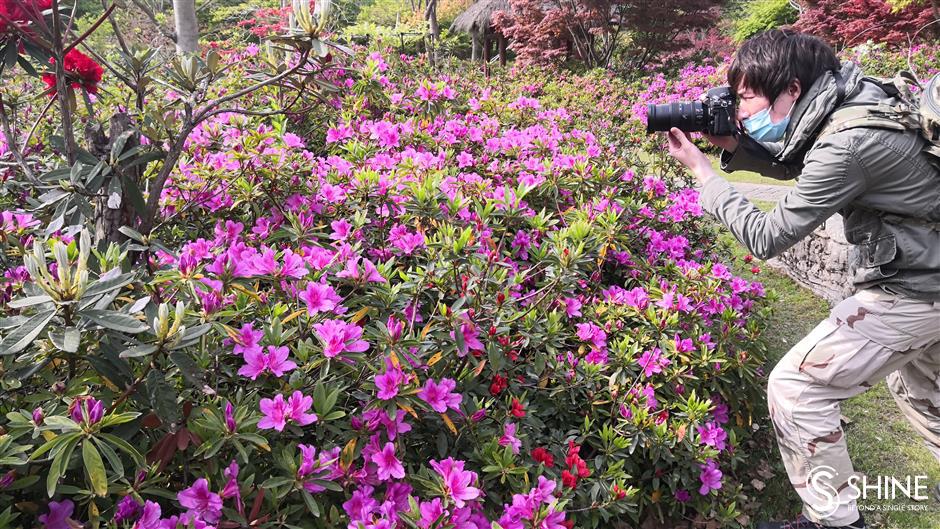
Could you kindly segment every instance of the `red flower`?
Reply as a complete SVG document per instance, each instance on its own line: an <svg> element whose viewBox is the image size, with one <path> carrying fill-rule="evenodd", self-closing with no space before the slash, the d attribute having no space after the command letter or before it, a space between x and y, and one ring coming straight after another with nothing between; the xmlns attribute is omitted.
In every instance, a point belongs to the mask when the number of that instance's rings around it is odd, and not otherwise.
<svg viewBox="0 0 940 529"><path fill-rule="evenodd" d="M612 492L613 492L617 500L623 499L626 495L626 491L624 489L620 488L618 484L614 484L612 488Z"/></svg>
<svg viewBox="0 0 940 529"><path fill-rule="evenodd" d="M103 75L103 68L92 59L76 49L72 49L66 54L64 62L64 68L67 74L70 85L73 89L82 88L93 94L97 93L98 84L101 80ZM56 79L54 73L47 73L42 75L42 79L51 90L50 95L56 95ZM52 57L49 62L54 65L56 60Z"/></svg>
<svg viewBox="0 0 940 529"><path fill-rule="evenodd" d="M573 489L577 486L578 478L567 470L563 470L562 473L562 481L564 486Z"/></svg>
<svg viewBox="0 0 940 529"><path fill-rule="evenodd" d="M554 465L554 460L553 456L546 448L542 447L537 447L531 451L531 456L533 460L544 465L548 468L552 468Z"/></svg>
<svg viewBox="0 0 940 529"><path fill-rule="evenodd" d="M761 271L760 267L756 266L755 266L751 268L751 272L754 274L759 274Z"/></svg>
<svg viewBox="0 0 940 529"><path fill-rule="evenodd" d="M508 387L508 380L505 378L497 374L493 376L489 390L493 396L497 396L504 390Z"/></svg>
<svg viewBox="0 0 940 529"><path fill-rule="evenodd" d="M521 418L525 417L526 413L524 408L517 398L513 398L512 402L512 406L511 413L515 418Z"/></svg>

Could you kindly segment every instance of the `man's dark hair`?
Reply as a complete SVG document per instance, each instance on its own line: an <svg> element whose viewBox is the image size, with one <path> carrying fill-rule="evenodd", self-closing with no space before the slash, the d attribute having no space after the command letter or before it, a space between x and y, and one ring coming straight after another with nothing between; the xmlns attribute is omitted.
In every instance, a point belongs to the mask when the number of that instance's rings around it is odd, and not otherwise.
<svg viewBox="0 0 940 529"><path fill-rule="evenodd" d="M752 90L759 95L766 97L772 102L782 93L793 79L798 79L801 86L802 94L805 94L816 80L827 71L840 69L841 65L832 48L820 38L790 29L773 29L761 33L746 40L736 54L728 73L728 83L735 94L743 82L745 87Z"/></svg>

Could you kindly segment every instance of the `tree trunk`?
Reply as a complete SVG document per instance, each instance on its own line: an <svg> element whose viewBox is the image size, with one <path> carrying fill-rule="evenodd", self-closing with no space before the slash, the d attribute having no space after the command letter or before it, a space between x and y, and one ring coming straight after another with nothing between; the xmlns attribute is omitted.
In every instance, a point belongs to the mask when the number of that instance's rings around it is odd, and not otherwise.
<svg viewBox="0 0 940 529"><path fill-rule="evenodd" d="M934 20L935 21L934 25L933 30L934 35L940 38L940 23L936 23L937 20L940 20L940 0L931 0L932 11Z"/></svg>
<svg viewBox="0 0 940 529"><path fill-rule="evenodd" d="M506 50L507 44L505 35L499 34L498 37L498 46L499 62L501 66L506 66Z"/></svg>
<svg viewBox="0 0 940 529"><path fill-rule="evenodd" d="M175 25L177 38L176 45L178 54L194 53L198 53L198 27L195 8L195 0L173 0Z"/></svg>
<svg viewBox="0 0 940 529"><path fill-rule="evenodd" d="M481 58L480 49L481 45L480 40L480 36L478 31L471 31L472 48L471 61L476 62Z"/></svg>
<svg viewBox="0 0 940 529"><path fill-rule="evenodd" d="M122 174L115 172L106 177L101 190L103 195L95 200L95 245L101 250L105 249L110 242L121 243L127 238L118 230L123 226L132 226L134 219L142 213L135 210L127 189L129 180L133 180L132 184L139 187L139 166L127 170ZM86 139L91 148L92 154L101 159L108 159L115 141L127 132L134 130L129 114L119 113L111 117L108 136L98 125L89 125L86 129ZM122 151L128 150L138 145L138 139L134 133L126 140Z"/></svg>
<svg viewBox="0 0 940 529"><path fill-rule="evenodd" d="M429 24L430 38L430 46L428 52L430 64L433 66L437 64L436 50L436 46L440 36L440 28L437 16L437 4L438 0L428 0L425 13L425 17Z"/></svg>

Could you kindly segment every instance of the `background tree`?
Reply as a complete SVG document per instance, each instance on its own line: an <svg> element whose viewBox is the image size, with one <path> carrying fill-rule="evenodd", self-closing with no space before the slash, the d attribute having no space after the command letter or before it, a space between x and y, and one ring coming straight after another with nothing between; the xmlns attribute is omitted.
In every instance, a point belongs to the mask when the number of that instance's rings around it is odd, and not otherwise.
<svg viewBox="0 0 940 529"><path fill-rule="evenodd" d="M847 47L868 41L881 42L898 47L908 45L911 39L926 40L933 34L921 29L936 20L932 6L918 3L912 3L899 10L883 0L813 0L806 3L804 11L795 25L798 29L810 32L825 38L838 47Z"/></svg>
<svg viewBox="0 0 940 529"><path fill-rule="evenodd" d="M176 35L176 44L177 52L181 54L198 52L198 25L196 14L195 0L173 0L173 7Z"/></svg>
<svg viewBox="0 0 940 529"><path fill-rule="evenodd" d="M717 20L722 0L644 0L633 2L618 0L509 0L513 11L494 17L499 28L513 40L512 47L521 63L551 63L566 59L577 59L592 67L608 67L619 51L629 70L656 60L665 52L678 50L689 45L689 31L708 28Z"/></svg>
<svg viewBox="0 0 940 529"><path fill-rule="evenodd" d="M760 32L796 22L799 13L789 0L755 0L742 5L740 16L735 19L731 28L731 35L734 41L739 43Z"/></svg>

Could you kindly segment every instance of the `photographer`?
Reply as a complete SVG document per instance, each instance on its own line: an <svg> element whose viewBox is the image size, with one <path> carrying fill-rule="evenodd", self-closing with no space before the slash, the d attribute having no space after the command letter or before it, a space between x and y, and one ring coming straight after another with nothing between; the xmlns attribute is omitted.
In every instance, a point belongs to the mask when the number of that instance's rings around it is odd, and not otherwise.
<svg viewBox="0 0 940 529"><path fill-rule="evenodd" d="M667 134L669 153L687 167L699 181L702 207L722 222L755 256L766 260L785 251L838 212L844 217L846 239L857 247L853 281L856 293L835 306L829 315L779 361L768 378L768 401L779 449L791 483L804 503L803 513L794 520L759 524L758 529L865 528L855 500L858 492L847 486L854 472L840 421L840 402L867 390L885 377L897 404L940 462L940 171L925 150L929 143L918 131L872 126L864 120L832 131L829 120L836 109L900 103L880 82L866 78L854 63L839 63L832 49L818 38L788 30L769 30L746 41L737 53L728 74L729 86L737 97L736 116L740 133L705 138L722 149L721 168L728 171L752 170L777 179L799 178L794 188L768 213L762 212L714 172L708 158L691 142L687 134L672 126Z"/></svg>

